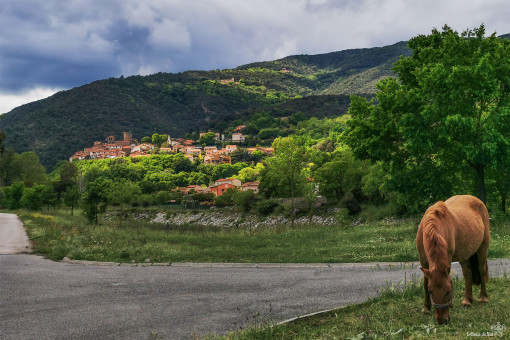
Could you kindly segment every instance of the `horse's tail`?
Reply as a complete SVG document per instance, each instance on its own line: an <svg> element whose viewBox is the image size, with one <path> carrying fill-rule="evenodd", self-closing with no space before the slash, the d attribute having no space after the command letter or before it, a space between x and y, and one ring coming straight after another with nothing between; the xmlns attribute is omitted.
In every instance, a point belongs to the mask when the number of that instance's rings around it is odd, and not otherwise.
<svg viewBox="0 0 510 340"><path fill-rule="evenodd" d="M479 269L478 257L477 253L475 253L469 258L468 267L471 270L472 284L476 285L480 285L481 283L481 275Z"/></svg>

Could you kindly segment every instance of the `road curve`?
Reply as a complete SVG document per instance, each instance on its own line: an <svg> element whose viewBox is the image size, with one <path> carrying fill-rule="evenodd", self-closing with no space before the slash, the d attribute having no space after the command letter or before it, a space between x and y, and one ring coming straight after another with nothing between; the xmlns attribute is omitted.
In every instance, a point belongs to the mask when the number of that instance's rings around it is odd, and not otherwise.
<svg viewBox="0 0 510 340"><path fill-rule="evenodd" d="M396 283L408 281L421 276L418 268L414 265L347 264L331 265L241 265L237 264L221 265L202 264L173 266L106 266L99 264L83 264L54 262L35 255L18 254L14 255L0 255L0 339L189 339L194 336L214 333L221 334L261 322L277 322L305 314L365 301L374 296L390 281ZM500 273L509 272L508 261L491 261L491 271ZM460 268L454 266L452 271L460 273Z"/></svg>
<svg viewBox="0 0 510 340"><path fill-rule="evenodd" d="M25 231L22 223L15 214L0 213L0 255L22 253L31 252L31 246L28 238Z"/></svg>

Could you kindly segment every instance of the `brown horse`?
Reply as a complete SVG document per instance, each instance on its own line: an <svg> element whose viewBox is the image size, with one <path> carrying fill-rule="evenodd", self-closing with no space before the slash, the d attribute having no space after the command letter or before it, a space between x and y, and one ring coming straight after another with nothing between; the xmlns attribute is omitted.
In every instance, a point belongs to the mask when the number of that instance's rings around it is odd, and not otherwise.
<svg viewBox="0 0 510 340"><path fill-rule="evenodd" d="M440 325L450 321L449 308L453 306L453 287L450 275L451 261L458 261L461 265L465 283L465 294L462 304L464 306L471 306L473 301L472 290L472 284L481 285L480 302L488 302L486 287L488 280L488 271L487 260L490 237L489 215L484 203L475 197L467 195L453 196L444 202L440 201L427 209L418 229L416 242L420 261L424 275L424 284L425 296L423 313L430 312L432 304L435 308L435 318Z"/></svg>

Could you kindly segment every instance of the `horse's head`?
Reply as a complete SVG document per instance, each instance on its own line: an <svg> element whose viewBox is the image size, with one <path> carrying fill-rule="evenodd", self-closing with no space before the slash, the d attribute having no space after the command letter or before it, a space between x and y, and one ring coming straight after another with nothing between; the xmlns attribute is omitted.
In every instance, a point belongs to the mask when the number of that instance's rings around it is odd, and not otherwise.
<svg viewBox="0 0 510 340"><path fill-rule="evenodd" d="M430 270L423 268L421 268L423 272L428 278L428 293L430 294L431 302L435 309L435 318L438 324L447 324L450 320L449 309L453 307L453 286L451 278L449 274L450 272L450 268L449 266L445 269L440 269L434 268Z"/></svg>

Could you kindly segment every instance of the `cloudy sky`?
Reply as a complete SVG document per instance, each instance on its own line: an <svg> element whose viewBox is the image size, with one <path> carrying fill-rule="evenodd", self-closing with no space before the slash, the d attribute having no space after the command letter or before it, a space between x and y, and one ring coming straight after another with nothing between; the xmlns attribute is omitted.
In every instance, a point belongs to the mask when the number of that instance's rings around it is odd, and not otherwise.
<svg viewBox="0 0 510 340"><path fill-rule="evenodd" d="M433 27L440 28L446 24L459 31L485 24L487 33L510 34L510 6L504 0L429 0L425 1L409 0L43 0L0 0L0 115L24 103L46 97L60 90L83 85L99 79L139 74L144 75L159 72L178 72L195 69L205 70L231 68L254 61L272 60L294 54L317 54L353 48L382 46L408 39L418 34L428 34Z"/></svg>

